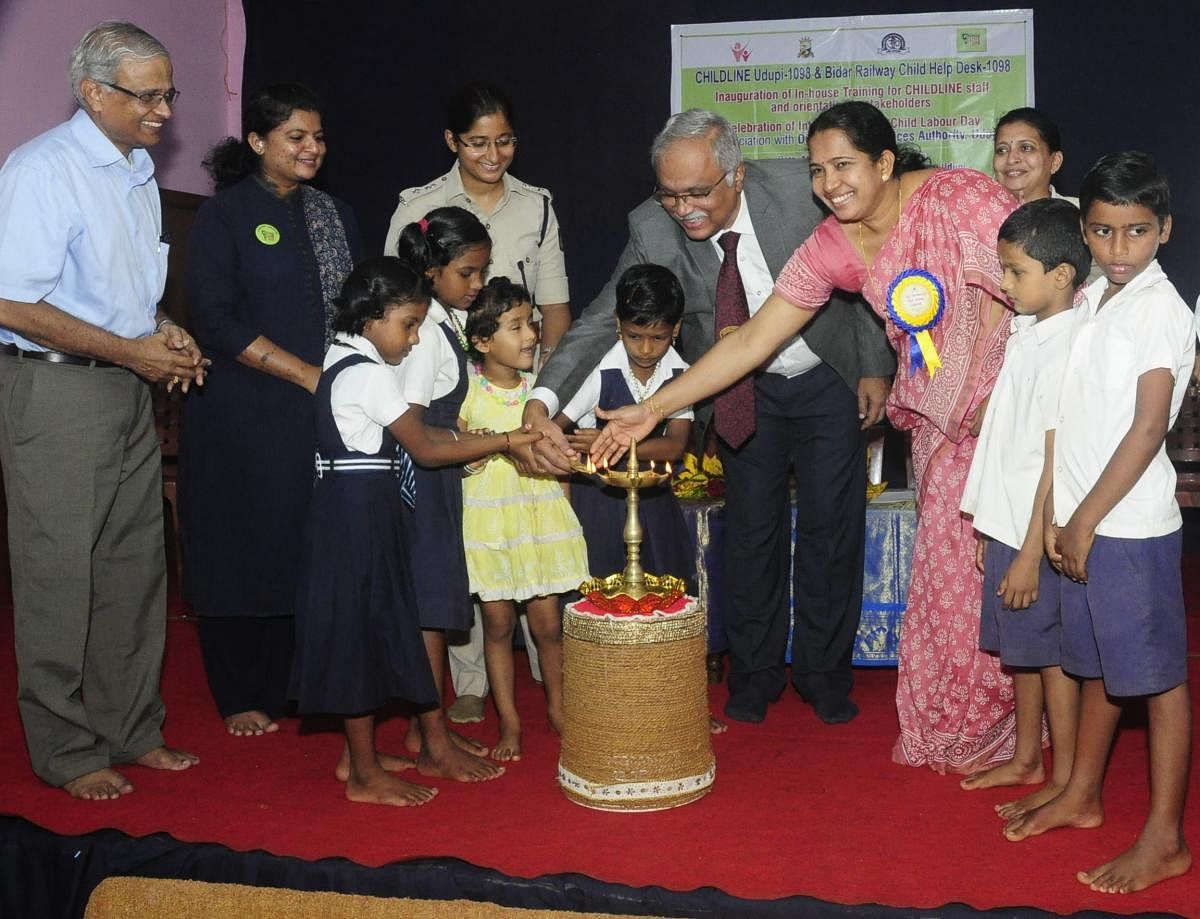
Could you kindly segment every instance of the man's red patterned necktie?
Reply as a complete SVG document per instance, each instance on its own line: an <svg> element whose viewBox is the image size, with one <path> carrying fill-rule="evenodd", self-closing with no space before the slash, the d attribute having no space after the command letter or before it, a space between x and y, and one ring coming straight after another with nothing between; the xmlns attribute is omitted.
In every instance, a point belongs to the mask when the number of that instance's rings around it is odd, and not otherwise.
<svg viewBox="0 0 1200 919"><path fill-rule="evenodd" d="M749 320L749 311L743 283L738 267L737 250L740 234L726 231L718 241L725 254L717 279L714 318L715 337L717 341ZM755 400L753 376L749 375L717 395L714 405L714 424L718 435L732 448L738 449L755 431Z"/></svg>

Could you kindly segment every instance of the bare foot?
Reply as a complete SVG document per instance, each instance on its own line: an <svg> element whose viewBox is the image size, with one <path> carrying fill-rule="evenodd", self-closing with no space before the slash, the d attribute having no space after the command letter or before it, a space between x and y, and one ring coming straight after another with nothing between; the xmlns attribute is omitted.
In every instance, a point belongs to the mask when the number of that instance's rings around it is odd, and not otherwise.
<svg viewBox="0 0 1200 919"><path fill-rule="evenodd" d="M492 758L499 762L516 761L521 760L521 731L519 722L514 725L507 726L502 722L500 729L500 736L497 742L493 747L491 752Z"/></svg>
<svg viewBox="0 0 1200 919"><path fill-rule="evenodd" d="M488 747L477 740L460 734L453 730L448 729L448 734L451 740L460 750L477 757L486 757L490 751ZM405 737L405 748L410 754L419 755L422 749L421 735L415 718Z"/></svg>
<svg viewBox="0 0 1200 919"><path fill-rule="evenodd" d="M352 778L346 782L345 793L348 800L360 803L384 804L394 806L417 806L425 804L432 800L438 793L437 789L411 783L397 778L387 773L377 773L365 780Z"/></svg>
<svg viewBox="0 0 1200 919"><path fill-rule="evenodd" d="M77 777L65 783L62 787L72 797L83 800L113 800L134 790L133 785L121 774L110 768L102 768Z"/></svg>
<svg viewBox="0 0 1200 919"><path fill-rule="evenodd" d="M412 759L387 753L380 751L376 751L376 763L383 770L393 773L416 767L416 763ZM350 777L350 765L348 749L344 746L343 751L335 770L335 777L342 782L347 782Z"/></svg>
<svg viewBox="0 0 1200 919"><path fill-rule="evenodd" d="M728 731L728 726L723 722L710 715L709 718L709 732L713 735L722 734Z"/></svg>
<svg viewBox="0 0 1200 919"><path fill-rule="evenodd" d="M1062 793L1063 787L1053 783L1049 783L1041 788L1023 797L996 805L994 809L999 816L1008 822L1046 804Z"/></svg>
<svg viewBox="0 0 1200 919"><path fill-rule="evenodd" d="M494 780L504 773L504 768L465 751L452 744L448 744L440 752L436 754L427 749L422 751L417 762L417 769L421 774L426 776L447 778L463 782L473 782Z"/></svg>
<svg viewBox="0 0 1200 919"><path fill-rule="evenodd" d="M462 750L467 753L479 757L486 757L491 749L476 739L464 736L453 730L449 730L449 735L452 742Z"/></svg>
<svg viewBox="0 0 1200 919"><path fill-rule="evenodd" d="M181 771L199 763L199 757L191 753L171 748L164 745L155 748L134 759L135 764L155 769L171 771Z"/></svg>
<svg viewBox="0 0 1200 919"><path fill-rule="evenodd" d="M1005 826L1003 832L1006 838L1012 841L1019 841L1026 838L1039 835L1049 830L1061 827L1084 828L1095 828L1103 824L1103 809L1099 801L1082 802L1078 803L1066 800L1066 796L1061 794L1049 802L1010 820Z"/></svg>
<svg viewBox="0 0 1200 919"><path fill-rule="evenodd" d="M1112 860L1089 871L1077 873L1077 879L1094 891L1109 893L1127 893L1142 890L1164 880L1187 873L1191 866L1191 856L1182 839L1177 836L1171 841L1154 842L1143 834L1132 847Z"/></svg>
<svg viewBox="0 0 1200 919"><path fill-rule="evenodd" d="M1018 785L1039 784L1045 780L1044 767L1039 750L1039 757L1036 763L1021 763L1013 759L988 769L970 774L960 781L960 787L967 791L996 787Z"/></svg>
<svg viewBox="0 0 1200 919"><path fill-rule="evenodd" d="M223 718L229 734L236 736L256 736L279 731L279 725L263 712L258 710L252 710L234 714Z"/></svg>

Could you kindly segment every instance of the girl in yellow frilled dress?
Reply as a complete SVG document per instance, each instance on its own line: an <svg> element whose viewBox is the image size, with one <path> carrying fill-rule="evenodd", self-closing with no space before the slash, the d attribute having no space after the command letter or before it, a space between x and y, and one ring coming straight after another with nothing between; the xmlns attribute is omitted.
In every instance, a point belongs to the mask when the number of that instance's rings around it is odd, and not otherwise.
<svg viewBox="0 0 1200 919"><path fill-rule="evenodd" d="M463 530L470 589L479 597L484 629L486 666L494 703L500 720L500 735L491 755L502 762L521 758L521 722L515 706L512 643L518 604L522 602L540 658L549 719L554 730L560 731L562 712L562 638L559 594L577 589L588 573L586 547L578 521L556 478L522 475L507 456L496 457L468 470L463 485ZM532 323L531 299L525 289L502 277L492 279L479 295L464 327L473 354L479 361L468 379L468 392L460 412L460 430L507 430L520 426L524 406L533 378L532 370L538 334Z"/></svg>

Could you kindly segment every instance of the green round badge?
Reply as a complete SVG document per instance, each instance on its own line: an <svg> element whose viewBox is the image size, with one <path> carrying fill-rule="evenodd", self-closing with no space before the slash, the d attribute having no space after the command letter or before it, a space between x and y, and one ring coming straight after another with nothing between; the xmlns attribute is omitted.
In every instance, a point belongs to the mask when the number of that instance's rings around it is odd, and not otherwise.
<svg viewBox="0 0 1200 919"><path fill-rule="evenodd" d="M257 226L254 231L257 239L262 243L266 245L272 246L278 243L280 239L280 232L271 224L264 223Z"/></svg>

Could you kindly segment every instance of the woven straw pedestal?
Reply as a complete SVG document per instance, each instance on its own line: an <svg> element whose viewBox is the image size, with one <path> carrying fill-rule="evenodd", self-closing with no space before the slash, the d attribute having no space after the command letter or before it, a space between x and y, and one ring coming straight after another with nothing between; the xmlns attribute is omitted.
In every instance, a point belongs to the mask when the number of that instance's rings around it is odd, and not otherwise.
<svg viewBox="0 0 1200 919"><path fill-rule="evenodd" d="M566 797L579 804L596 809L627 811L659 810L687 804L707 794L715 778L715 760L711 748L705 663L706 634L704 610L690 597L681 612L648 616L612 617L585 611L590 605L585 601L567 606L564 618L564 720L558 781Z"/></svg>

